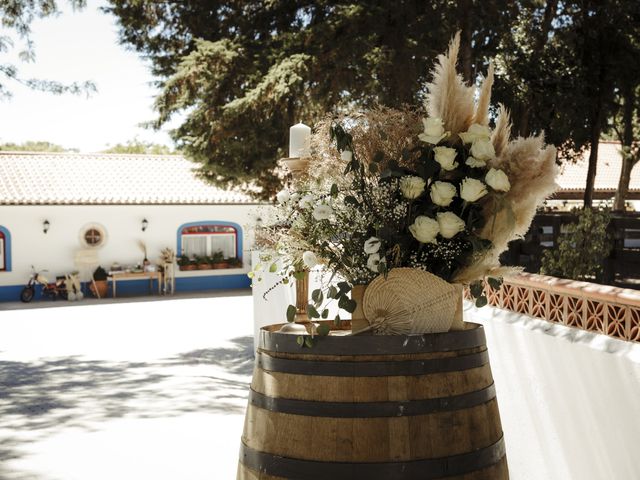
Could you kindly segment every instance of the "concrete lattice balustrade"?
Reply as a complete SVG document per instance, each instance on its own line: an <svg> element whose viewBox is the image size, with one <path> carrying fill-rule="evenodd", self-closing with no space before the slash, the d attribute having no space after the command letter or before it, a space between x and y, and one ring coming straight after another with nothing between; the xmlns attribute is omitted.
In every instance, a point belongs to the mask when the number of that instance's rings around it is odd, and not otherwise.
<svg viewBox="0 0 640 480"><path fill-rule="evenodd" d="M640 292L616 287L534 274L524 273L506 279L500 289L494 290L488 284L485 286L489 303L497 307L553 322L630 341L640 342Z"/></svg>

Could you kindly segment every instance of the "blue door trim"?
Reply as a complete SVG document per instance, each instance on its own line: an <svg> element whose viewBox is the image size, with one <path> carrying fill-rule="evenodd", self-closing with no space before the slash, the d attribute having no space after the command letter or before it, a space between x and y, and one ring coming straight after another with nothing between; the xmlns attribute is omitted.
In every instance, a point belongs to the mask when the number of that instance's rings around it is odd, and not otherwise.
<svg viewBox="0 0 640 480"><path fill-rule="evenodd" d="M1 272L5 271L8 272L12 270L11 258L11 235L8 229L0 225L0 232L4 233L5 245L5 269L0 271Z"/></svg>

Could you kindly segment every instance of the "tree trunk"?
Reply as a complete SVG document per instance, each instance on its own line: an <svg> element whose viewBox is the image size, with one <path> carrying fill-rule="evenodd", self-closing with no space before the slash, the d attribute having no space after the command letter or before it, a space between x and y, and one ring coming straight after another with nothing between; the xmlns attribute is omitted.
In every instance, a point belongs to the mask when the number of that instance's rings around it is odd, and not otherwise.
<svg viewBox="0 0 640 480"><path fill-rule="evenodd" d="M625 201L629 188L631 171L638 159L632 155L622 153L623 158L621 174L618 185L618 189L616 193L613 208L614 211L625 211Z"/></svg>
<svg viewBox="0 0 640 480"><path fill-rule="evenodd" d="M624 211L626 197L628 193L631 172L638 158L631 153L631 149L633 141L633 118L635 103L635 88L631 85L626 85L624 89L623 124L623 129L621 141L622 151L622 167L617 191L615 196L613 208L614 211Z"/></svg>
<svg viewBox="0 0 640 480"><path fill-rule="evenodd" d="M459 26L461 30L461 43L460 47L461 57L461 64L464 81L470 86L473 82L473 75L472 60L473 56L472 45L472 35L473 29L471 19L473 5L471 0L459 0Z"/></svg>
<svg viewBox="0 0 640 480"><path fill-rule="evenodd" d="M599 102L600 104L593 119L591 128L590 145L590 151L588 163L588 169L584 197L584 203L583 208L592 208L595 180L597 170L598 152L600 136L601 132L602 102Z"/></svg>

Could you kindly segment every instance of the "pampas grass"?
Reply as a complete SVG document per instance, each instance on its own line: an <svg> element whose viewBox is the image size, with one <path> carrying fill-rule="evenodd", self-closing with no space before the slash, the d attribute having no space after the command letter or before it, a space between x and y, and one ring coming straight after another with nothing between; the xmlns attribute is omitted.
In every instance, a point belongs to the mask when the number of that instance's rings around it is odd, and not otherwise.
<svg viewBox="0 0 640 480"><path fill-rule="evenodd" d="M425 106L429 116L442 119L445 129L453 135L467 131L473 121L475 113L474 95L476 89L465 85L462 76L458 74L456 68L460 43L460 32L458 32L450 43L447 53L439 55L435 66L432 72L433 79L431 83L427 84L428 92L426 99Z"/></svg>

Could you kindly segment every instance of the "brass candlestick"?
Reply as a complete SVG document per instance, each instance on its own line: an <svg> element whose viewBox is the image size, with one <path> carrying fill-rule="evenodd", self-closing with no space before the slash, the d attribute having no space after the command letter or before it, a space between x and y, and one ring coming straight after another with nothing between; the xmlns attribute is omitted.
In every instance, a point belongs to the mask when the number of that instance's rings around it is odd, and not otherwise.
<svg viewBox="0 0 640 480"><path fill-rule="evenodd" d="M307 333L307 327L310 323L307 313L309 282L309 271L304 269L302 279L295 279L296 299L296 313L294 323L286 324L280 330L281 332L303 334ZM291 175L291 183L293 187L304 175L305 177L308 173L310 157L293 157L291 158L282 158L279 162Z"/></svg>

